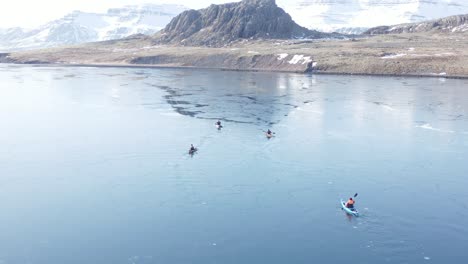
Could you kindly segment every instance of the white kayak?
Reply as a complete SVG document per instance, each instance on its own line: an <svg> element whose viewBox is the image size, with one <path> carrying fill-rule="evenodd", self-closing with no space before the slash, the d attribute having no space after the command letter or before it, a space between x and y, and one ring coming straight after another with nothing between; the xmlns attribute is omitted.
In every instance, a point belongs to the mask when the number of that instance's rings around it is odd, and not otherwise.
<svg viewBox="0 0 468 264"><path fill-rule="evenodd" d="M348 208L345 206L346 202L344 202L341 198L341 202L340 203L342 208L347 214L355 216L359 216L359 212L355 209Z"/></svg>

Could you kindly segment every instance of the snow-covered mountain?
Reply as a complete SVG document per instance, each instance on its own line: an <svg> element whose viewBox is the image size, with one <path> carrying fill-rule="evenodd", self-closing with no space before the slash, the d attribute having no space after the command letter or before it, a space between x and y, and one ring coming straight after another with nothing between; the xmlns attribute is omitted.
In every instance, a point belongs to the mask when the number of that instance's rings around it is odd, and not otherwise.
<svg viewBox="0 0 468 264"><path fill-rule="evenodd" d="M363 34L375 35L378 34L391 34L410 33L433 32L449 32L451 33L468 32L468 14L463 15L457 15L435 20L431 20L423 22L417 23L409 23L397 25L387 26L381 26L370 29Z"/></svg>
<svg viewBox="0 0 468 264"><path fill-rule="evenodd" d="M351 32L355 33L364 31L367 28L385 25L389 25L418 22L450 16L468 13L468 0L277 0L279 6L284 8L293 18L297 23L308 28L329 32L336 31L343 33Z"/></svg>
<svg viewBox="0 0 468 264"><path fill-rule="evenodd" d="M30 30L19 28L0 29L0 52L58 46L62 45L122 38L136 33L153 34L166 26L173 17L188 9L180 5L161 5L147 4L145 5L135 5L109 9L107 13L88 13L76 11L62 18ZM419 22L446 17L451 15L468 14L468 0L276 0L277 4L292 16L293 20L302 26L312 29L328 32L336 31L341 33L358 34L370 28L378 26Z"/></svg>
<svg viewBox="0 0 468 264"><path fill-rule="evenodd" d="M71 13L62 18L30 30L19 28L0 29L0 51L8 51L29 49L51 47L69 44L75 44L96 41L116 39L139 33L146 34L153 34L166 26L173 17L188 9L180 5L158 5L146 4L144 5L135 5L109 9L106 13L102 14L96 13L89 13L77 11Z"/></svg>

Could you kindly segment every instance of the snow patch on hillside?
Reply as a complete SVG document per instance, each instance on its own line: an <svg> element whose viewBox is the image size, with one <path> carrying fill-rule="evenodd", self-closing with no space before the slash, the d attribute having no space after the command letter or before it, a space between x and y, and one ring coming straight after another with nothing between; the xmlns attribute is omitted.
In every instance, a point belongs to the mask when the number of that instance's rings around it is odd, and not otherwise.
<svg viewBox="0 0 468 264"><path fill-rule="evenodd" d="M298 55L294 55L292 59L287 63L292 64L300 64L298 63L304 64L312 62L312 60L310 56Z"/></svg>
<svg viewBox="0 0 468 264"><path fill-rule="evenodd" d="M276 55L278 56L277 59L280 60L284 60L287 56L288 58L289 54L285 53L281 54Z"/></svg>

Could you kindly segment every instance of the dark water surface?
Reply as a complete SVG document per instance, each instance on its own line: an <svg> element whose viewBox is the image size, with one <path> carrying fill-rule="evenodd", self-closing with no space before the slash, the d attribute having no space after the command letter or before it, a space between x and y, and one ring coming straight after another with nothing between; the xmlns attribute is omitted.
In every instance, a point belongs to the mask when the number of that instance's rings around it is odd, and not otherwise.
<svg viewBox="0 0 468 264"><path fill-rule="evenodd" d="M431 78L390 78L351 76L313 76L289 74L190 70L26 67L2 65L0 71L0 263L80 264L87 263L214 263L465 263L468 253L468 81ZM340 210L339 199L348 197L359 192L357 207L363 216L351 219ZM267 141L262 131L270 127L277 136ZM200 151L191 158L186 152L192 142ZM225 126L220 132L213 126L216 118L222 118Z"/></svg>

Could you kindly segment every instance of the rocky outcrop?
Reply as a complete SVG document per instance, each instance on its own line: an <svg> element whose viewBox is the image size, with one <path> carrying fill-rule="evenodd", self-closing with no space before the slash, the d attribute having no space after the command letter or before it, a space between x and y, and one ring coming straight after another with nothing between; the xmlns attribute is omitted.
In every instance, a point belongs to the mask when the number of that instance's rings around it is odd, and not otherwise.
<svg viewBox="0 0 468 264"><path fill-rule="evenodd" d="M382 26L369 29L363 33L368 35L389 34L412 33L435 32L468 32L468 14L464 15L460 15L452 16L440 19L434 20L418 23L413 23L403 24L392 26Z"/></svg>
<svg viewBox="0 0 468 264"><path fill-rule="evenodd" d="M296 24L287 13L276 5L275 0L245 0L240 2L221 5L212 5L205 9L185 11L176 17L161 31L155 37L155 43L186 45L184 46L210 46L219 47L243 39L281 39L304 38L315 38L339 37L342 35L334 34L324 33L307 29Z"/></svg>
<svg viewBox="0 0 468 264"><path fill-rule="evenodd" d="M0 63L9 63L11 62L9 58L9 53L0 53Z"/></svg>

